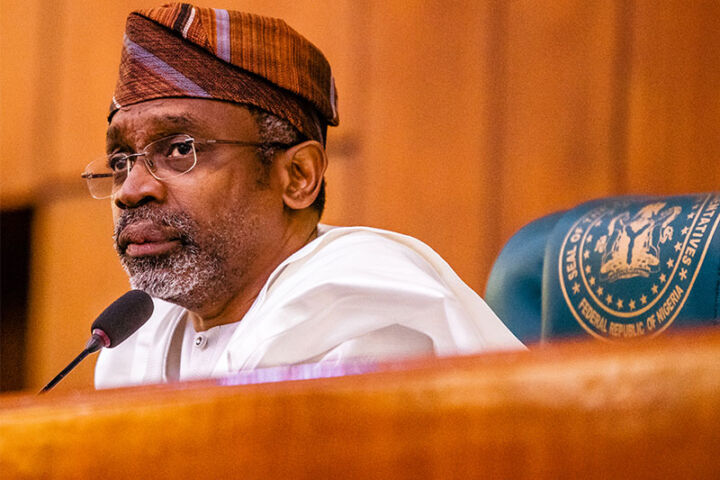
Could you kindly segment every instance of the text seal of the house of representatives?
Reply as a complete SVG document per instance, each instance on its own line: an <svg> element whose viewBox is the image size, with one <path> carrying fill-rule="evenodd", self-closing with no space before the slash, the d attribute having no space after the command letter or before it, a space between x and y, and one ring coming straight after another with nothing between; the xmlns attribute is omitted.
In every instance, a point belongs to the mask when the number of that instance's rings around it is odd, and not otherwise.
<svg viewBox="0 0 720 480"><path fill-rule="evenodd" d="M609 340L656 335L670 326L681 310L693 287L720 219L720 194L709 194L694 197L692 202L675 201L678 197L645 201L619 200L615 203L594 208L575 222L568 231L561 246L559 257L559 277L561 289L567 305L577 322L590 334L596 337Z"/></svg>

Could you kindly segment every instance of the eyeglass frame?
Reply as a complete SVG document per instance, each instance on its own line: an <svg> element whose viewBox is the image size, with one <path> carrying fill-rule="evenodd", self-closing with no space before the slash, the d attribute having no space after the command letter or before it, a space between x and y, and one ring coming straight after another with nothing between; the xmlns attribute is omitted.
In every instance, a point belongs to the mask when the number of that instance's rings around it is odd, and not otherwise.
<svg viewBox="0 0 720 480"><path fill-rule="evenodd" d="M143 157L143 164L152 177L161 182L169 179L178 177L186 174L193 170L198 162L197 151L195 147L196 144L225 145L234 145L244 147L261 147L280 148L285 149L293 146L293 144L278 142L254 142L219 139L207 139L197 138L189 134L183 133L178 133L157 139L147 144L138 152L130 154L122 154L121 160L127 161L127 174L128 176L137 161L137 157ZM192 147L194 159L192 165L188 169L177 174L167 177L159 178L147 163L147 148L159 142L170 139L176 137L186 137ZM91 196L96 199L104 199L113 197L126 181L124 180L111 194L100 197L94 195L90 186L90 181L95 178L104 178L113 177L116 173L92 173L87 171L89 166L101 159L99 158L89 163L85 169L86 171L81 174L81 178L85 179ZM101 158L110 160L113 154L108 154Z"/></svg>

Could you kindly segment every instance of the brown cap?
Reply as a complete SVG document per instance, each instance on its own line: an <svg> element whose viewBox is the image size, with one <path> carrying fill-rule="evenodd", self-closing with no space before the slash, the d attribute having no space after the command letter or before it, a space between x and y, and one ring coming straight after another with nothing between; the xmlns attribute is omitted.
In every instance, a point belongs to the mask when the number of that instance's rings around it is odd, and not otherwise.
<svg viewBox="0 0 720 480"><path fill-rule="evenodd" d="M329 63L320 50L290 27L282 20L234 11L198 7L187 4L172 4L161 7L135 11L128 15L118 80L108 119L121 107L157 98L184 97L216 99L255 106L287 120L308 138L324 141L326 125L338 125L337 96Z"/></svg>

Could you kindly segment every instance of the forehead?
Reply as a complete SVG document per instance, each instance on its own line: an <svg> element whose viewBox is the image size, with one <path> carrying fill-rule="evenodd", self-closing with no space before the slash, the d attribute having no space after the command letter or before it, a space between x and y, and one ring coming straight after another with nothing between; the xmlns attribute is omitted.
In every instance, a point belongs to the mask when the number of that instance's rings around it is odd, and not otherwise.
<svg viewBox="0 0 720 480"><path fill-rule="evenodd" d="M257 136L257 127L249 110L244 106L216 100L180 98L176 99L162 99L152 100L121 108L113 116L107 131L107 144L143 142L163 134L187 133L208 138L254 140Z"/></svg>

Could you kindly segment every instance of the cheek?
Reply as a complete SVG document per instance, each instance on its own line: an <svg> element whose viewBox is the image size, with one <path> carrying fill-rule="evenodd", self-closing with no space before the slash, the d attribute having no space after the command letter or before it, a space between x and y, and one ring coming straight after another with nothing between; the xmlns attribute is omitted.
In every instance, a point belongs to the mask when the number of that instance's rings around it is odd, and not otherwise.
<svg viewBox="0 0 720 480"><path fill-rule="evenodd" d="M175 182L168 186L168 208L185 212L194 218L201 224L207 224L217 218L226 216L228 212L243 210L263 210L264 199L269 192L259 189L255 178L226 172L221 175L203 175L192 178L192 182Z"/></svg>

